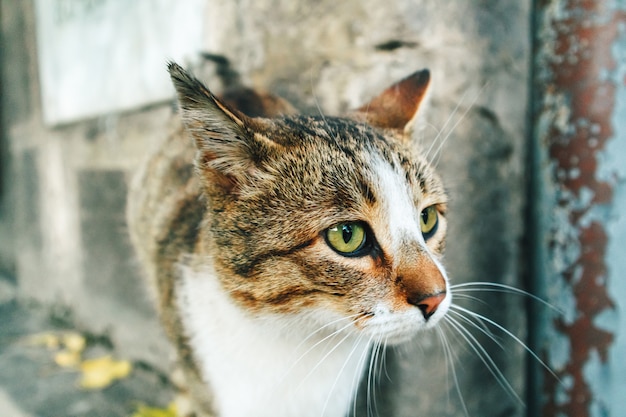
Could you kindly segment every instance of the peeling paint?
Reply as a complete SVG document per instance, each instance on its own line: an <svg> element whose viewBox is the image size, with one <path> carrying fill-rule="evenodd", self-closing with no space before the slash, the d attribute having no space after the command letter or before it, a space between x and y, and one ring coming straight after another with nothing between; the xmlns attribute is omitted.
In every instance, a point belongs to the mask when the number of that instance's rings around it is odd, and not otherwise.
<svg viewBox="0 0 626 417"><path fill-rule="evenodd" d="M551 184L545 186L541 204L543 216L551 214L541 233L546 252L541 277L549 301L565 311L562 317L542 316L551 320L544 325L542 345L546 359L561 380L561 384L549 375L545 375L543 388L545 399L542 410L543 416L596 417L612 415L611 410L622 412L621 406L611 398L615 342L624 343L619 327L616 271L626 271L626 264L614 269L611 249L615 246L615 218L626 212L626 206L616 213L617 193L624 193L624 169L614 164L607 167L607 158L613 162L626 159L624 99L626 32L626 3L586 0L544 0L537 3L537 29L535 43L535 141L545 156L539 158L543 163L540 174ZM620 235L622 252L626 244L626 232ZM608 152L620 141L620 153ZM624 284L617 284L619 291L625 291ZM621 183L615 178L621 176Z"/></svg>
<svg viewBox="0 0 626 417"><path fill-rule="evenodd" d="M615 272L610 276L615 278L608 281L608 287L611 294L626 294L626 282L623 278L626 268L626 258L625 254L626 242L626 83L626 20L620 24L618 40L613 46L612 50L615 61L618 65L612 76L612 81L616 86L616 96L614 113L611 121L614 128L614 139L608 144L605 151L601 153L601 164L598 173L598 177L612 184L614 193L612 209L607 215L607 231L609 243L607 249L607 270ZM609 314L603 314L596 317L597 326L614 332L615 339L609 350L610 376L602 375L602 381L610 381L609 386L600 387L602 395L613 408L623 412L624 396L626 392L626 362L624 358L626 351L626 301L623 296L614 298L617 304L615 310ZM622 7L626 10L626 5L622 0Z"/></svg>

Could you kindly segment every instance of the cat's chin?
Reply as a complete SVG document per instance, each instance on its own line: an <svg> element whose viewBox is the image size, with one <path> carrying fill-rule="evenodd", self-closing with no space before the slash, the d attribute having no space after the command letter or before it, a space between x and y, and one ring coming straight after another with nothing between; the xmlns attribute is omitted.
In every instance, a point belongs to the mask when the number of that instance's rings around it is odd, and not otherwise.
<svg viewBox="0 0 626 417"><path fill-rule="evenodd" d="M429 326L422 325L418 327L413 325L401 330L389 332L382 332L378 331L372 334L372 339L377 341L385 345L392 346L400 345L412 342L427 331L436 326L434 325L427 325Z"/></svg>
<svg viewBox="0 0 626 417"><path fill-rule="evenodd" d="M388 337L387 336L384 340L384 345L389 346L395 346L405 344L410 342L416 338L417 334L421 333L418 331L419 332L409 334L405 334L395 335Z"/></svg>
<svg viewBox="0 0 626 417"><path fill-rule="evenodd" d="M415 327L417 326L408 326L408 328L395 331L387 332L382 332L378 331L372 334L372 338L385 345L399 345L404 344L410 342L415 339L427 329L425 326Z"/></svg>
<svg viewBox="0 0 626 417"><path fill-rule="evenodd" d="M409 342L417 337L425 331L436 327L443 317L444 317L449 305L449 299L446 299L442 308L426 321L418 309L411 309L400 312L392 312L382 308L378 309L362 329L368 335L374 340L381 342L387 345L396 345Z"/></svg>

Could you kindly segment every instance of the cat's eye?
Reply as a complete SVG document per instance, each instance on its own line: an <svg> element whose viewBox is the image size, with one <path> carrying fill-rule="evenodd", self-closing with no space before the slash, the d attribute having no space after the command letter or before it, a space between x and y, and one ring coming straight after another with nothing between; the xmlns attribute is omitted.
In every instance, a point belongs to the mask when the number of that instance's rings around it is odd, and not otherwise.
<svg viewBox="0 0 626 417"><path fill-rule="evenodd" d="M357 222L348 222L338 224L326 230L326 240L329 246L341 255L348 256L359 256L366 245L367 241L367 232L366 227L363 223Z"/></svg>
<svg viewBox="0 0 626 417"><path fill-rule="evenodd" d="M427 240L435 234L437 230L438 220L438 214L437 210L435 206L429 206L422 211L420 215L420 225L422 234L425 240Z"/></svg>

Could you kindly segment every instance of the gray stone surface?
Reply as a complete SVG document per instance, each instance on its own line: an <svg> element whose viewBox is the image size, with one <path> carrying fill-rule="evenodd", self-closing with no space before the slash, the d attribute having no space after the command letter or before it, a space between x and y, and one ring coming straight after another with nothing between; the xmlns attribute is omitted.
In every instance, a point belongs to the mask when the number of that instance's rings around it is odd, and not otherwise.
<svg viewBox="0 0 626 417"><path fill-rule="evenodd" d="M28 341L42 334L61 334L68 331L77 332L87 339L87 347L83 354L85 358L110 355L117 359L124 359L106 334L94 334L82 327L72 316L71 310L63 306L41 304L34 301L11 297L0 299L0 315L2 322L0 331L0 415L9 417L56 417L60 416L93 417L130 417L141 405L164 409L173 398L173 389L168 377L147 363L133 360L131 375L102 389L81 389L78 384L80 373L73 369L60 367L53 360L53 355L59 350ZM6 278L0 278L0 291L8 290Z"/></svg>
<svg viewBox="0 0 626 417"><path fill-rule="evenodd" d="M3 390L0 390L0 414L5 416L18 417L32 417L32 415L25 412L21 410L17 404L15 404L14 400L8 393Z"/></svg>
<svg viewBox="0 0 626 417"><path fill-rule="evenodd" d="M433 154L451 194L449 242L446 263L453 282L490 281L521 286L524 190L525 127L527 90L529 3L512 0L468 1L359 0L337 1L246 0L235 2L206 0L205 50L228 57L248 85L277 92L307 112L337 113L363 102L390 83L420 68L430 68L433 78L431 101L419 136L425 147L443 145L441 153ZM97 334L107 331L117 350L126 357L149 362L166 372L171 354L148 303L123 232L124 183L149 150L165 135L172 113L170 104L155 105L132 113L112 114L50 129L43 125L39 101L32 3L0 0L2 37L2 99L4 150L12 162L6 194L12 196L9 208L0 212L0 260L16 272L19 294L47 305L67 305L84 328ZM454 378L437 333L431 333L405 348L390 350L386 357L386 374L375 397L379 415L410 416L420 415L439 416L463 415ZM444 326L456 355L457 381L470 415L491 416L520 416L523 409L510 399L462 337ZM485 304L468 302L471 308L492 317L523 338L525 326L524 301L506 294L476 293ZM506 343L504 352L492 344L486 347L517 393L524 396L524 356L520 348ZM361 412L366 413L367 390L360 392ZM207 83L220 88L207 64Z"/></svg>

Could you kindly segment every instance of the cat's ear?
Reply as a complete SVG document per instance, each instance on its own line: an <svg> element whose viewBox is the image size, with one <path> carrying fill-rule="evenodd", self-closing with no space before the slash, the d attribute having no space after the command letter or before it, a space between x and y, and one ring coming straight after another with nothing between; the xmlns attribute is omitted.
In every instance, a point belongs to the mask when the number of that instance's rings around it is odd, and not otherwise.
<svg viewBox="0 0 626 417"><path fill-rule="evenodd" d="M273 118L297 113L296 109L289 102L282 98L272 94L243 87L236 87L238 88L226 89L221 96L221 101L233 108L237 109L249 117L256 117Z"/></svg>
<svg viewBox="0 0 626 417"><path fill-rule="evenodd" d="M384 129L391 129L399 131L406 135L410 135L414 127L418 112L427 95L428 89L430 82L430 74L427 68L412 74L389 87L369 102L349 115L359 120L364 121L373 126Z"/></svg>
<svg viewBox="0 0 626 417"><path fill-rule="evenodd" d="M231 192L239 184L253 177L256 170L255 161L259 161L272 145L268 140L259 140L253 129L263 119L252 119L225 104L216 97L198 80L174 63L169 63L168 69L178 97L183 123L194 141L198 150L197 166L209 181Z"/></svg>

